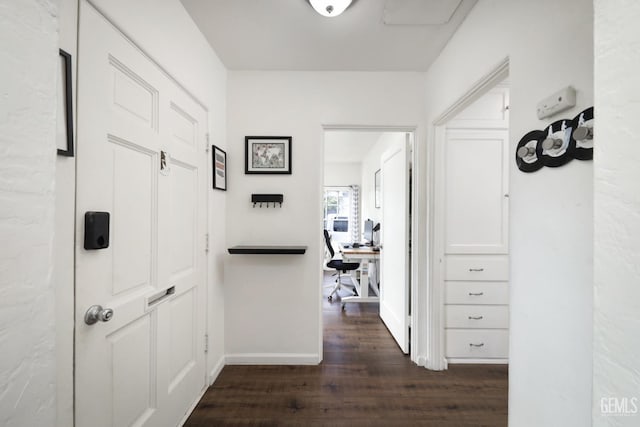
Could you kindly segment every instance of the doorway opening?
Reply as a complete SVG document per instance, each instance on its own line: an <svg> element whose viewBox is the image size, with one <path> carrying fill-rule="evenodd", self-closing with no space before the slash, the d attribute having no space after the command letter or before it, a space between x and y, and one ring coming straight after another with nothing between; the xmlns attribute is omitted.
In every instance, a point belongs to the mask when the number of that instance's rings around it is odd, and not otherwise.
<svg viewBox="0 0 640 427"><path fill-rule="evenodd" d="M322 298L323 317L326 323L329 315L333 326L336 316L370 315L374 313L378 323L385 326L383 333L391 336L403 354L410 354L411 284L411 175L414 129L354 128L324 129L323 187L323 228L325 255L323 262Z"/></svg>
<svg viewBox="0 0 640 427"><path fill-rule="evenodd" d="M509 110L508 57L434 121L435 140L430 150L431 158L429 174L433 196L429 198L430 234L431 254L429 258L430 279L428 285L427 331L430 336L427 352L427 368L435 370L447 369L449 363L508 364L509 308L509 250L508 246L509 218L509 146L508 142Z"/></svg>

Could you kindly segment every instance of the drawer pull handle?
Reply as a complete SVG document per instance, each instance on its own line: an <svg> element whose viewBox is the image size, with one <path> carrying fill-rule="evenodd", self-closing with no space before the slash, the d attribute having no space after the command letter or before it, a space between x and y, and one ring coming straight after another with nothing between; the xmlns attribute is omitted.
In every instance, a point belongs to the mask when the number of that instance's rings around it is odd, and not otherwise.
<svg viewBox="0 0 640 427"><path fill-rule="evenodd" d="M476 344L472 343L468 344L471 346L469 347L477 347L475 348L483 347L484 345L484 343Z"/></svg>
<svg viewBox="0 0 640 427"><path fill-rule="evenodd" d="M469 271L472 272L483 272L484 270L484 268L470 268Z"/></svg>
<svg viewBox="0 0 640 427"><path fill-rule="evenodd" d="M482 320L483 318L483 316L468 316L468 319L471 320Z"/></svg>
<svg viewBox="0 0 640 427"><path fill-rule="evenodd" d="M467 294L470 296L482 296L485 294L482 292L474 293L470 292Z"/></svg>

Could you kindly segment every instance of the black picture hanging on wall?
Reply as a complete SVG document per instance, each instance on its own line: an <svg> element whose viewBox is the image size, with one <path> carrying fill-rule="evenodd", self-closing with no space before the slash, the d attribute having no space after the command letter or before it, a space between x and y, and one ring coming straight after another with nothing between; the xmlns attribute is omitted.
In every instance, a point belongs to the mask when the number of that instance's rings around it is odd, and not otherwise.
<svg viewBox="0 0 640 427"><path fill-rule="evenodd" d="M292 137L288 136L245 136L245 174L292 174L292 157L291 153Z"/></svg>
<svg viewBox="0 0 640 427"><path fill-rule="evenodd" d="M212 149L213 180L213 188L225 191L227 190L226 152L213 144Z"/></svg>

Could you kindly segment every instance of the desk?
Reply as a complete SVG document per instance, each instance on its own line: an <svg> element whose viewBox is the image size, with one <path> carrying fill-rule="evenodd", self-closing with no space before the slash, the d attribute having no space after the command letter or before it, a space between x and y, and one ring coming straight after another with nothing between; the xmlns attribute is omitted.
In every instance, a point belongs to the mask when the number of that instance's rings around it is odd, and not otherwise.
<svg viewBox="0 0 640 427"><path fill-rule="evenodd" d="M353 281L357 291L358 295L356 296L343 297L341 301L343 308L345 303L350 302L362 303L379 302L379 289L377 283L371 283L371 286L376 296L369 296L369 273L371 264L375 263L379 258L379 251L373 251L370 247L362 246L358 248L351 248L350 245L342 245L341 243L340 248L344 262L360 262L360 282L354 279Z"/></svg>

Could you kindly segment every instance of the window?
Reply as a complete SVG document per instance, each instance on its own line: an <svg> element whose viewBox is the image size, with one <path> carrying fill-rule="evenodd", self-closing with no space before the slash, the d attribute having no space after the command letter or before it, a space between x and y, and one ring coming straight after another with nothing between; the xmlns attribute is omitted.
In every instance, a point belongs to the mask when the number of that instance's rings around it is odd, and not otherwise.
<svg viewBox="0 0 640 427"><path fill-rule="evenodd" d="M332 235L333 240L337 242L348 242L357 240L358 226L358 202L357 197L358 191L356 186L345 187L325 187L324 193L323 216L323 225Z"/></svg>

